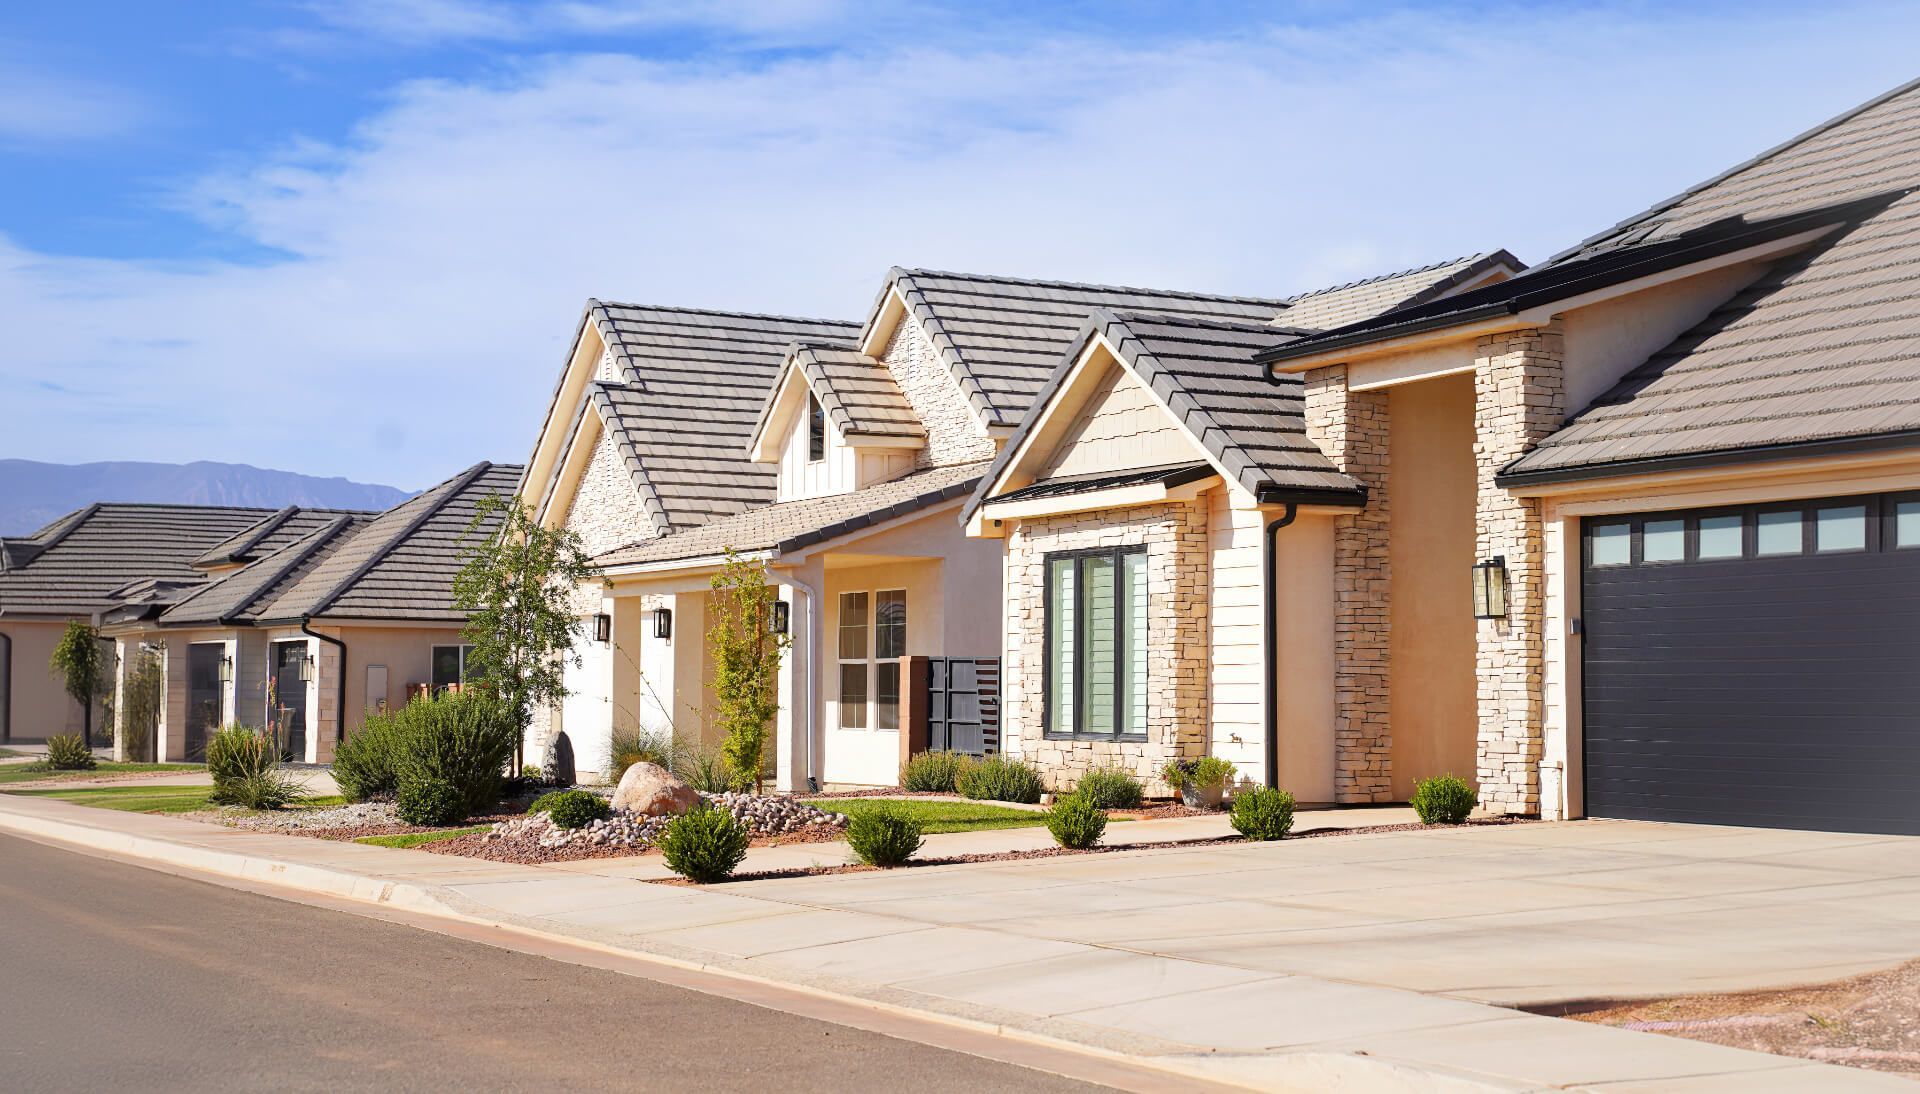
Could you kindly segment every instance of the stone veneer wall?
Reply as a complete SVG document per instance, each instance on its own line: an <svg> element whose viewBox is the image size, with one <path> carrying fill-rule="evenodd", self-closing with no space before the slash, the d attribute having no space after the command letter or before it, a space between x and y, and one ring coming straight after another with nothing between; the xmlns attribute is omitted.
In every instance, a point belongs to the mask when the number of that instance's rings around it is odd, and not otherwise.
<svg viewBox="0 0 1920 1094"><path fill-rule="evenodd" d="M928 338L919 321L910 312L901 317L881 357L914 410L927 434L927 444L915 454L915 466L925 468L991 459L996 453L995 441L987 435L947 365Z"/></svg>
<svg viewBox="0 0 1920 1094"><path fill-rule="evenodd" d="M1541 500L1516 497L1494 484L1500 470L1558 427L1565 417L1564 361L1561 330L1555 326L1482 337L1475 348L1477 507L1476 557L1505 557L1508 576L1508 616L1504 619L1478 621L1476 659L1478 718L1478 775L1481 806L1491 813L1536 814L1540 811L1538 767L1543 745L1544 634L1546 590Z"/></svg>
<svg viewBox="0 0 1920 1094"><path fill-rule="evenodd" d="M1157 771L1170 758L1196 758L1206 753L1208 730L1209 591L1207 509L1203 500L1023 521L1007 538L1005 570L1006 635L1002 680L1003 750L1038 765L1056 789L1068 789L1089 766L1120 766L1164 793ZM1148 730L1145 742L1048 739L1043 733L1044 641L1044 556L1053 551L1138 544L1147 545L1148 611Z"/></svg>
<svg viewBox="0 0 1920 1094"><path fill-rule="evenodd" d="M1308 435L1337 467L1360 480L1369 489L1365 508L1335 519L1335 585L1336 801L1347 803L1391 801L1390 605L1389 500L1386 488L1389 463L1387 393L1350 391L1344 365L1310 370L1304 378L1305 423Z"/></svg>

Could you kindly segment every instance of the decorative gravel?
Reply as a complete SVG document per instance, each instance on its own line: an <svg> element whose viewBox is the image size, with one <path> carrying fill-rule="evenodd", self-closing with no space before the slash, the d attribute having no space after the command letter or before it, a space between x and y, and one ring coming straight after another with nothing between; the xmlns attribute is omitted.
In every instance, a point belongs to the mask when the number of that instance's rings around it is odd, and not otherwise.
<svg viewBox="0 0 1920 1094"><path fill-rule="evenodd" d="M571 831L558 826L544 813L512 818L495 824L488 832L423 845L422 850L512 862L533 863L637 854L649 849L668 818L646 817L621 808L608 817ZM840 837L847 819L842 815L822 811L794 797L729 793L701 795L713 806L724 810L750 829L756 844L830 840Z"/></svg>
<svg viewBox="0 0 1920 1094"><path fill-rule="evenodd" d="M644 816L625 809L617 809L609 817L592 821L579 829L568 829L555 824L548 813L533 813L495 824L482 838L483 843L507 845L531 843L541 848L550 850L578 845L597 848L640 848L651 845L654 835L664 823L664 818Z"/></svg>
<svg viewBox="0 0 1920 1094"><path fill-rule="evenodd" d="M368 801L320 809L295 809L266 812L254 812L234 807L224 808L210 815L210 819L233 827L259 831L298 832L322 829L361 828L402 825L393 802Z"/></svg>
<svg viewBox="0 0 1920 1094"><path fill-rule="evenodd" d="M831 813L810 805L798 798L778 795L757 795L728 792L702 795L709 803L728 812L756 835L770 836L797 833L810 828L826 827L837 830L845 827L848 818L845 814Z"/></svg>

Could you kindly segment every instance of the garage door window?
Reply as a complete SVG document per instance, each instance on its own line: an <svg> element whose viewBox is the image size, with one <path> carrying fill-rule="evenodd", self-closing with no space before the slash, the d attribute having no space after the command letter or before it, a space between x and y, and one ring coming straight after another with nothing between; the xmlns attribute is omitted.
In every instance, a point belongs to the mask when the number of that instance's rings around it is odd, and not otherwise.
<svg viewBox="0 0 1920 1094"><path fill-rule="evenodd" d="M1598 567L1627 565L1631 563L1631 542L1632 524L1624 523L1594 525L1590 531L1590 565Z"/></svg>
<svg viewBox="0 0 1920 1094"><path fill-rule="evenodd" d="M1701 517L1698 523L1698 558L1704 561L1741 558L1744 554L1744 521L1740 513Z"/></svg>
<svg viewBox="0 0 1920 1094"><path fill-rule="evenodd" d="M1903 500L1895 503L1893 517L1894 542L1897 548L1905 548L1920 547L1920 500Z"/></svg>
<svg viewBox="0 0 1920 1094"><path fill-rule="evenodd" d="M1818 508L1815 525L1817 550L1823 553L1850 551L1864 551L1867 547L1867 508L1863 505Z"/></svg>
<svg viewBox="0 0 1920 1094"><path fill-rule="evenodd" d="M1643 527L1643 561L1649 563L1672 562L1684 561L1686 554L1686 521L1682 519L1647 520Z"/></svg>
<svg viewBox="0 0 1920 1094"><path fill-rule="evenodd" d="M1762 512L1758 514L1756 544L1757 554L1761 556L1776 556L1802 553L1804 546L1801 513L1797 510Z"/></svg>

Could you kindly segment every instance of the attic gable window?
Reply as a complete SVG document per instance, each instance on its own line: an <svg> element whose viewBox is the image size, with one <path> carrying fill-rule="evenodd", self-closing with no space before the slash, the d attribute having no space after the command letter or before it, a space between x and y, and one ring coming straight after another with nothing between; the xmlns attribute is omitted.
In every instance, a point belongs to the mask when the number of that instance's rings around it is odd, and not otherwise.
<svg viewBox="0 0 1920 1094"><path fill-rule="evenodd" d="M824 460L826 452L826 420L823 406L815 394L808 392L807 427L808 461L813 462Z"/></svg>

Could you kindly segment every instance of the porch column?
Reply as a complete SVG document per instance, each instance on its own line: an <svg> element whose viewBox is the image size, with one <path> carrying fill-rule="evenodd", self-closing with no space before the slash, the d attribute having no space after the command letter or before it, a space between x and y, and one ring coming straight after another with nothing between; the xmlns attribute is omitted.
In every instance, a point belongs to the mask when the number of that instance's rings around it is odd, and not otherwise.
<svg viewBox="0 0 1920 1094"><path fill-rule="evenodd" d="M307 642L307 655L314 662L313 680L306 685L308 708L310 712L306 746L308 763L327 763L331 761L341 718L344 712L339 709L338 681L348 669L342 660L339 649L330 643L310 638Z"/></svg>
<svg viewBox="0 0 1920 1094"><path fill-rule="evenodd" d="M1543 740L1544 639L1546 589L1541 501L1514 496L1493 482L1499 471L1561 425L1565 412L1562 336L1557 325L1482 337L1475 347L1476 437L1476 549L1478 560L1504 557L1508 582L1506 618L1478 621L1476 651L1478 730L1477 769L1481 807L1492 814L1537 814L1541 811L1538 772Z"/></svg>
<svg viewBox="0 0 1920 1094"><path fill-rule="evenodd" d="M789 631L792 641L785 655L779 677L779 712L776 723L776 786L784 792L806 792L808 774L818 776L820 751L824 746L820 731L821 687L818 680L821 648L824 642L823 610L819 601L825 594L824 564L815 559L791 572L791 580L778 586L778 597L790 605ZM809 755L816 766L809 772Z"/></svg>
<svg viewBox="0 0 1920 1094"><path fill-rule="evenodd" d="M1304 376L1305 423L1308 435L1335 466L1362 482L1368 491L1366 507L1335 519L1335 798L1341 804L1390 801L1392 736L1389 677L1390 614L1388 405L1386 391L1351 391L1345 365L1313 369Z"/></svg>
<svg viewBox="0 0 1920 1094"><path fill-rule="evenodd" d="M127 638L120 637L113 640L112 700L114 715L114 726L105 727L112 736L113 757L116 762L128 762L133 759L126 746L126 734L120 730L126 725L125 702L125 678L129 663L129 651Z"/></svg>

